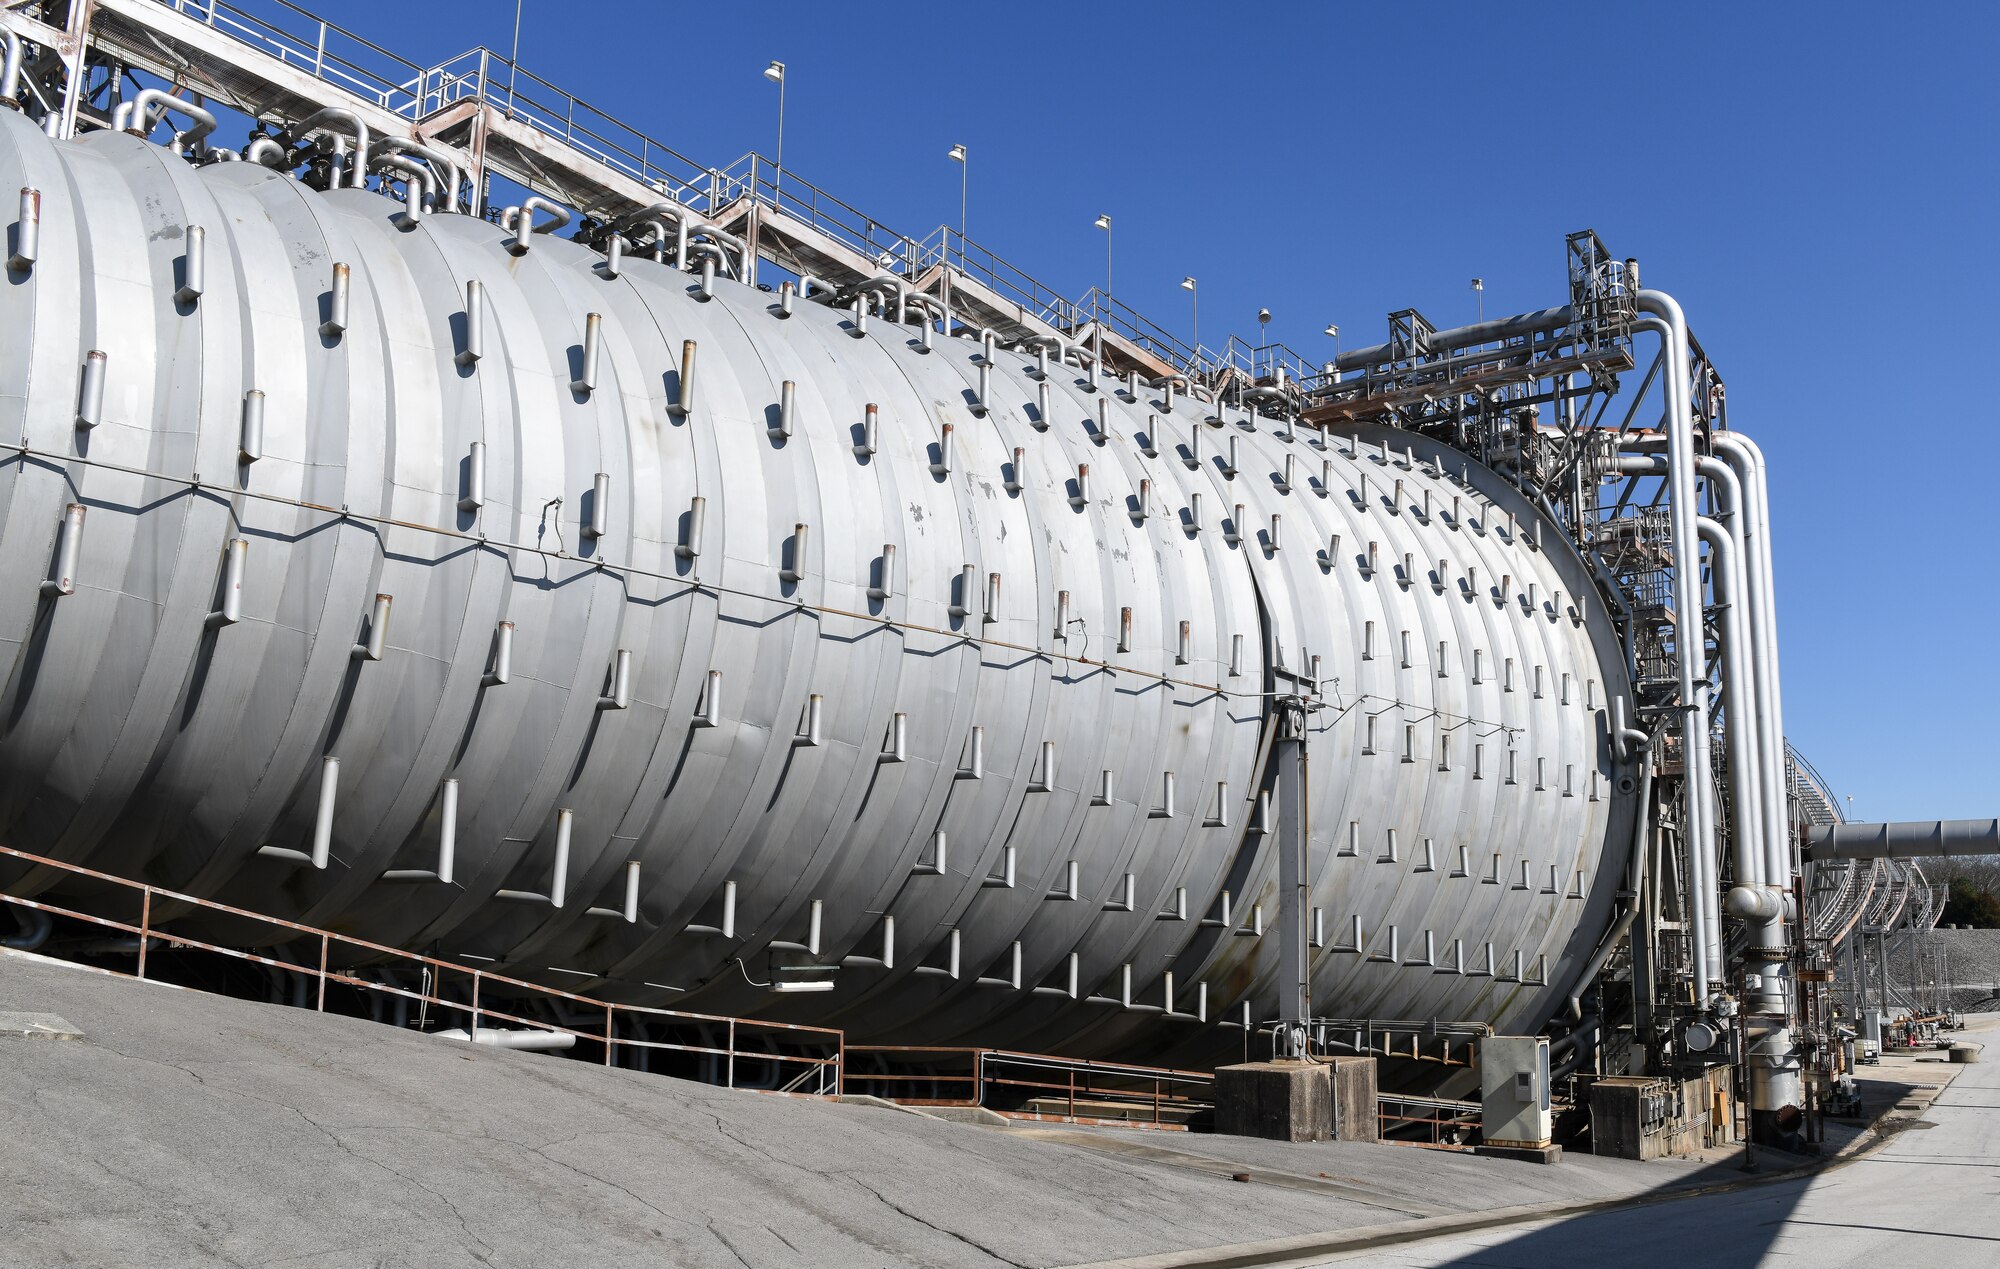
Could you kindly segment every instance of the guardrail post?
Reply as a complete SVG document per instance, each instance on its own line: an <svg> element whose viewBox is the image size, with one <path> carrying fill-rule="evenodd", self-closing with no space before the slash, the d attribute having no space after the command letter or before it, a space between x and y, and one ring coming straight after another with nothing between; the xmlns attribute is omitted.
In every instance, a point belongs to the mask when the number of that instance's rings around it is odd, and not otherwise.
<svg viewBox="0 0 2000 1269"><path fill-rule="evenodd" d="M728 1026L727 1055L727 1081L726 1086L732 1090L735 1086L734 1080L736 1048L736 1020L731 1019Z"/></svg>
<svg viewBox="0 0 2000 1269"><path fill-rule="evenodd" d="M326 986L326 977L329 943L329 936L323 932L320 936L320 951L318 975L317 1010L323 1012Z"/></svg>
<svg viewBox="0 0 2000 1269"><path fill-rule="evenodd" d="M140 939L137 966L137 977L142 980L146 977L146 971L150 929L150 913L152 889L149 885L142 890L142 905Z"/></svg>
<svg viewBox="0 0 2000 1269"><path fill-rule="evenodd" d="M471 1003L471 1016L469 1032L472 1038L471 1042L476 1044L480 1011L480 992L482 976L481 971L474 970Z"/></svg>
<svg viewBox="0 0 2000 1269"><path fill-rule="evenodd" d="M616 1007L606 1003L605 1037L604 1041L605 1049L604 1065L608 1067L613 1066L613 1019Z"/></svg>

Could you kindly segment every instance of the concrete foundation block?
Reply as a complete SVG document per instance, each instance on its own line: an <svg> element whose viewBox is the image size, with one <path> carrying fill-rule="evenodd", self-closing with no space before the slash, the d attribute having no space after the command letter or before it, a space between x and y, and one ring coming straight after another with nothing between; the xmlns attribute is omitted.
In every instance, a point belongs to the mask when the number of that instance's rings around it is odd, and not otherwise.
<svg viewBox="0 0 2000 1269"><path fill-rule="evenodd" d="M1377 1141L1380 1137L1379 1101L1376 1058L1361 1056L1345 1056L1325 1059L1331 1071L1333 1115L1333 1139L1347 1141Z"/></svg>
<svg viewBox="0 0 2000 1269"><path fill-rule="evenodd" d="M1324 1063L1297 1061L1271 1061L1217 1068L1214 1083L1216 1132L1226 1134L1295 1142L1331 1140L1334 1125L1332 1068Z"/></svg>

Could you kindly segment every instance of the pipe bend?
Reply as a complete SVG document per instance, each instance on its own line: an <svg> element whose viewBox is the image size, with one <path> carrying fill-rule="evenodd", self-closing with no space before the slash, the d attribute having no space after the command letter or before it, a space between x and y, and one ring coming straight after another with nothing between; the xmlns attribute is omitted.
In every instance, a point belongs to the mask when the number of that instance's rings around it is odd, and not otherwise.
<svg viewBox="0 0 2000 1269"><path fill-rule="evenodd" d="M426 184L433 197L434 210L450 211L456 209L462 179L459 167L453 160L436 148L398 136L384 136L375 143L376 150L390 154L403 155L429 165Z"/></svg>
<svg viewBox="0 0 2000 1269"><path fill-rule="evenodd" d="M344 129L354 138L354 149L348 159L349 185L359 189L365 185L367 158L371 143L371 131L355 112L339 107L325 107L314 112L285 132L285 136L300 140L317 134L335 132L334 124Z"/></svg>
<svg viewBox="0 0 2000 1269"><path fill-rule="evenodd" d="M0 104L19 107L19 90L23 57L23 45L19 36L10 29L0 28Z"/></svg>
<svg viewBox="0 0 2000 1269"><path fill-rule="evenodd" d="M428 166L413 158L391 153L378 156L372 160L371 167L379 172L398 173L404 178L406 189L406 213L411 221L420 220L425 212L427 203L435 204L437 196L434 176Z"/></svg>
<svg viewBox="0 0 2000 1269"><path fill-rule="evenodd" d="M1738 885L1730 890L1724 901L1725 913L1736 920L1768 922L1776 920L1785 914L1785 906L1779 896L1779 892L1766 886Z"/></svg>
<svg viewBox="0 0 2000 1269"><path fill-rule="evenodd" d="M275 170L287 170L291 166L289 149L274 138L266 135L260 135L252 138L246 145L243 153L246 161Z"/></svg>
<svg viewBox="0 0 2000 1269"><path fill-rule="evenodd" d="M519 205L504 208L501 218L501 226L514 234L508 249L516 255L523 254L528 250L531 235L552 233L570 223L571 215L568 209L533 195ZM534 213L538 210L548 213L549 219L537 225L534 220Z"/></svg>
<svg viewBox="0 0 2000 1269"><path fill-rule="evenodd" d="M175 141L200 148L201 142L216 129L217 119L208 110L158 89L144 89L129 102L120 104L114 112L113 126L144 138L159 122L151 117L155 106L164 114L170 111L185 115L193 125L185 131L176 133Z"/></svg>

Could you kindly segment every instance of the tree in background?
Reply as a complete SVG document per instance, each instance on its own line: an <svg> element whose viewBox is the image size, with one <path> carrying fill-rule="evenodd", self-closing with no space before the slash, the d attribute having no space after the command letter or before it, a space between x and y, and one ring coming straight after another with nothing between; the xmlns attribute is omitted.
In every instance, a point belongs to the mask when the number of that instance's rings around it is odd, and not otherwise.
<svg viewBox="0 0 2000 1269"><path fill-rule="evenodd" d="M2000 901L1990 889L1982 886L1970 876L1961 875L1952 878L1949 884L1948 899L1939 919L1940 925L1957 925L1983 929L2000 929Z"/></svg>

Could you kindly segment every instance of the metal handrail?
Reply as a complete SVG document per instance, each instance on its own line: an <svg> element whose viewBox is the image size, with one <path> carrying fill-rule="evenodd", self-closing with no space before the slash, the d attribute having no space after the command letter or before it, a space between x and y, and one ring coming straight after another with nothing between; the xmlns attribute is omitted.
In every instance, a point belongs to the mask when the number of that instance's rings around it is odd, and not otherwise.
<svg viewBox="0 0 2000 1269"><path fill-rule="evenodd" d="M316 1010L324 1012L328 982L470 1014L469 1031L477 1033L482 1019L497 1019L605 1045L604 1065L612 1066L618 1047L664 1050L725 1059L725 1085L736 1088L736 1059L797 1065L818 1073L819 1092L839 1090L846 1046L843 1030L628 1004L614 1003L267 915L1 845L0 856L140 893L139 924L0 891L2 902L137 935L137 973L122 976L145 980L150 947L157 938L176 948L193 948L308 976L317 982ZM161 930L154 923L155 901L187 905L318 938L318 965L301 964ZM494 984L519 993L605 1010L603 1032L587 1031L507 1012L481 1000L482 992ZM328 966L335 945L428 968L432 972L426 989L416 990L360 978ZM724 1028L727 1038L725 1046L643 1040L615 1034L619 1014ZM833 1049L830 1057L739 1048L738 1037L745 1030L781 1033ZM446 973L469 977L469 1004L440 995Z"/></svg>
<svg viewBox="0 0 2000 1269"><path fill-rule="evenodd" d="M958 1064L951 1070L880 1072L856 1070L851 1061L842 1067L843 1092L855 1086L884 1088L887 1099L910 1105L982 1107L1013 1118L1049 1118L1041 1113L991 1106L997 1090L1008 1090L1018 1102L1024 1091L1065 1099L1065 1113L1053 1117L1076 1122L1115 1122L1145 1127L1178 1128L1185 1125L1167 1120L1169 1110L1180 1118L1211 1108L1213 1103L1194 1094L1213 1086L1213 1073L980 1047L936 1046L850 1046L845 1052L855 1055L904 1055L936 1058ZM967 1097L898 1097L893 1087L909 1085L972 1085ZM1151 1111L1149 1119L1078 1115L1078 1101Z"/></svg>
<svg viewBox="0 0 2000 1269"><path fill-rule="evenodd" d="M481 100L501 113L674 200L711 212L719 205L713 194L714 171L510 61L507 57L481 46L420 72L411 108L402 113L419 120L468 100Z"/></svg>
<svg viewBox="0 0 2000 1269"><path fill-rule="evenodd" d="M481 101L507 117L662 195L712 217L742 197L772 208L880 264L887 257L911 279L936 264L955 269L1054 329L1071 331L1094 319L1194 376L1203 375L1227 359L1189 346L1134 310L1094 291L1074 301L982 245L944 226L920 240L902 233L753 151L724 169L703 165L481 45L430 67L408 61L286 0L155 0L166 7L415 123L467 101Z"/></svg>
<svg viewBox="0 0 2000 1269"><path fill-rule="evenodd" d="M789 170L781 170L771 160L754 151L714 173L715 198L712 214L745 197L804 224L842 245L862 253L885 268L895 267L882 259L886 254L914 277L917 243Z"/></svg>
<svg viewBox="0 0 2000 1269"><path fill-rule="evenodd" d="M407 113L399 103L412 100L425 69L286 0L262 0L268 7L304 20L307 34L296 33L250 10L216 0L155 0L159 4L205 26L211 27L286 63L309 70L314 76L374 101L384 109ZM387 72L374 70L333 50L340 44L349 44L388 63Z"/></svg>

